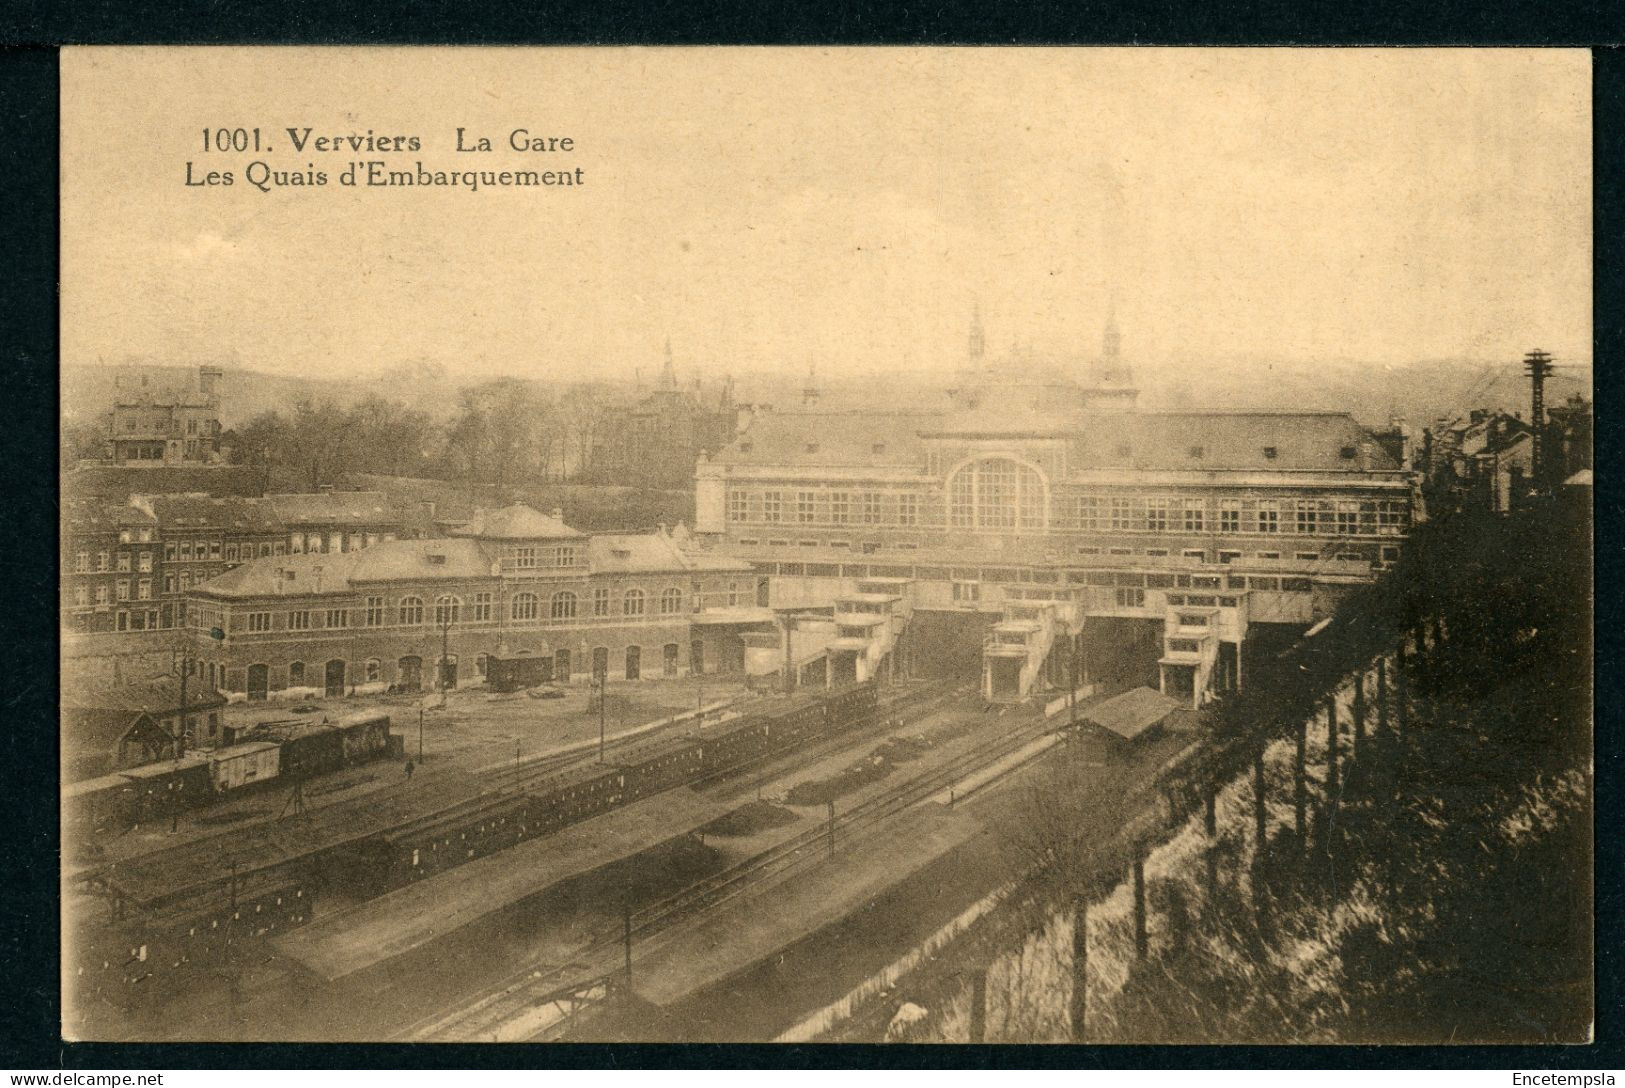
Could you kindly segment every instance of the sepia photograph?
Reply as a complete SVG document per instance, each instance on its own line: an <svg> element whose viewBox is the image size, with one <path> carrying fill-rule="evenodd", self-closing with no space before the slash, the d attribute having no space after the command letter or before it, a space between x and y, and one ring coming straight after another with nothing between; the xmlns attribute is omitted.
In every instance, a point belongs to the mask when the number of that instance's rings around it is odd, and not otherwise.
<svg viewBox="0 0 1625 1088"><path fill-rule="evenodd" d="M1585 1044L1594 1041L1592 55L1564 48L65 47L60 76L60 954L63 1040L114 1043Z"/></svg>

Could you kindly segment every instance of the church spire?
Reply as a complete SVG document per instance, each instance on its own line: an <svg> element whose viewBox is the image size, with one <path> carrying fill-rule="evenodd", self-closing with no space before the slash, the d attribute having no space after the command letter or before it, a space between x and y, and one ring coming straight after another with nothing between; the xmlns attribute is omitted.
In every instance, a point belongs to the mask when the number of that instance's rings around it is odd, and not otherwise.
<svg viewBox="0 0 1625 1088"><path fill-rule="evenodd" d="M1120 334L1115 312L1115 302L1109 308L1103 335L1102 357L1104 369L1108 376L1114 376L1121 368L1121 345Z"/></svg>
<svg viewBox="0 0 1625 1088"><path fill-rule="evenodd" d="M803 397L803 406L810 406L818 401L820 394L816 377L816 365L814 361L809 361L807 376L802 393Z"/></svg>

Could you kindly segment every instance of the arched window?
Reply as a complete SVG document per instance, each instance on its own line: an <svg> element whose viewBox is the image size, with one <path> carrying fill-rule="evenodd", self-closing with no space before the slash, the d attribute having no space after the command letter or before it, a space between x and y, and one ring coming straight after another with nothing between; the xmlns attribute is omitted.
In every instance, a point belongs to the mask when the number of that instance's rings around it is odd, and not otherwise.
<svg viewBox="0 0 1625 1088"><path fill-rule="evenodd" d="M458 597L451 595L442 595L435 600L435 621L437 625L454 624L458 622L460 618L461 601Z"/></svg>
<svg viewBox="0 0 1625 1088"><path fill-rule="evenodd" d="M629 615L643 615L645 610L645 593L640 589L633 588L626 591L624 598L624 614Z"/></svg>
<svg viewBox="0 0 1625 1088"><path fill-rule="evenodd" d="M515 595L510 605L511 617L515 620L534 620L538 618L539 612L539 599L536 594L528 592L522 592Z"/></svg>
<svg viewBox="0 0 1625 1088"><path fill-rule="evenodd" d="M422 598L414 596L407 596L400 600L398 608L398 622L402 624L419 624L423 623L424 609Z"/></svg>
<svg viewBox="0 0 1625 1088"><path fill-rule="evenodd" d="M1041 529L1045 527L1048 495L1044 479L1037 471L1010 458L987 458L966 464L953 474L949 482L950 524L953 528L999 530L1018 529Z"/></svg>
<svg viewBox="0 0 1625 1088"><path fill-rule="evenodd" d="M294 687L300 687L304 686L305 680L305 666L303 662L297 661L289 663L289 686Z"/></svg>
<svg viewBox="0 0 1625 1088"><path fill-rule="evenodd" d="M660 613L665 614L675 614L681 612L682 602L682 591L675 587L670 587L662 591L660 599Z"/></svg>
<svg viewBox="0 0 1625 1088"><path fill-rule="evenodd" d="M552 620L574 619L576 615L577 597L573 592L561 591L552 595L550 603L550 613Z"/></svg>
<svg viewBox="0 0 1625 1088"><path fill-rule="evenodd" d="M478 653L475 659L475 666L477 675L482 678L486 677L487 673L488 657L487 653Z"/></svg>

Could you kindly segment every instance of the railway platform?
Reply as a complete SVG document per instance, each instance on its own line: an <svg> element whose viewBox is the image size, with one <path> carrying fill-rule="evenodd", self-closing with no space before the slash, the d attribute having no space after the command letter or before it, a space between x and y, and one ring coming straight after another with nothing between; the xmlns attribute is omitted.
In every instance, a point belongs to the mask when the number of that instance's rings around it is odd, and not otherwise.
<svg viewBox="0 0 1625 1088"><path fill-rule="evenodd" d="M272 941L277 953L329 983L408 953L499 910L569 880L679 838L739 806L707 799L685 787L680 787L430 877L292 931Z"/></svg>
<svg viewBox="0 0 1625 1088"><path fill-rule="evenodd" d="M631 992L644 1001L664 1007L748 969L774 953L858 911L894 885L985 831L984 822L969 814L932 803L900 817L854 843L837 844L837 854L770 887L723 905L698 925L674 930L669 940L657 938L636 951Z"/></svg>

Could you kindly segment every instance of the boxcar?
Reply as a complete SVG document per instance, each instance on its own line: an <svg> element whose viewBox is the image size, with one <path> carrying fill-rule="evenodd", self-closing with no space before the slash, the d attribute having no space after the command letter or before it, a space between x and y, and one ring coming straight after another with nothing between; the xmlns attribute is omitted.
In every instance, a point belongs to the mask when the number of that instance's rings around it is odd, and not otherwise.
<svg viewBox="0 0 1625 1088"><path fill-rule="evenodd" d="M65 821L83 831L96 832L122 830L135 822L135 806L136 790L134 784L122 774L115 773L68 784L62 788L63 814Z"/></svg>
<svg viewBox="0 0 1625 1088"><path fill-rule="evenodd" d="M131 817L137 822L160 817L205 803L211 796L210 762L206 756L186 756L178 760L166 760L124 770L120 773L131 785L133 795L129 800Z"/></svg>
<svg viewBox="0 0 1625 1088"><path fill-rule="evenodd" d="M389 747L390 719L388 715L380 712L365 712L340 719L333 727L342 736L344 764L351 765L366 762L383 756Z"/></svg>
<svg viewBox="0 0 1625 1088"><path fill-rule="evenodd" d="M328 726L315 725L287 738L282 745L280 774L284 776L296 775L309 776L327 773L341 768L345 761L344 735L340 731Z"/></svg>
<svg viewBox="0 0 1625 1088"><path fill-rule="evenodd" d="M281 745L273 742L252 742L215 749L209 763L213 787L216 793L227 793L279 777Z"/></svg>

